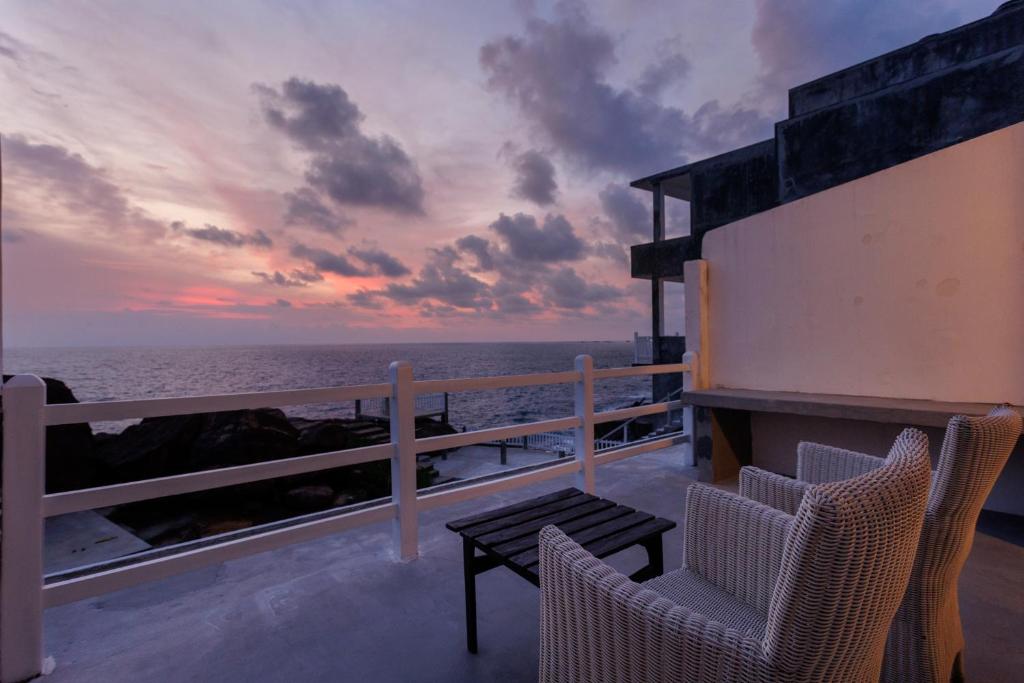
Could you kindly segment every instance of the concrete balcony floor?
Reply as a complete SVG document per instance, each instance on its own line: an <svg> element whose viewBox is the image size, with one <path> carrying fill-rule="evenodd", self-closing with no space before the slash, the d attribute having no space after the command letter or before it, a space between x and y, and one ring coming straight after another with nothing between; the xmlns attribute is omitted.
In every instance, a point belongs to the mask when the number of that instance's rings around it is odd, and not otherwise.
<svg viewBox="0 0 1024 683"><path fill-rule="evenodd" d="M535 681L538 650L538 592L532 585L501 567L477 577L480 653L472 656L465 649L461 547L458 537L444 528L444 521L573 485L568 477L426 513L421 516L421 557L405 564L391 559L390 525L382 524L208 568L79 603L46 611L46 652L56 658L57 667L46 683L97 681L333 681ZM1018 680L1024 665L1024 548L980 533L961 580L968 680L998 683ZM684 466L677 448L598 467L598 494L678 522L680 526L665 535L666 564L669 569L681 560L684 495L695 473ZM644 563L642 550L612 558L619 570L632 571Z"/></svg>

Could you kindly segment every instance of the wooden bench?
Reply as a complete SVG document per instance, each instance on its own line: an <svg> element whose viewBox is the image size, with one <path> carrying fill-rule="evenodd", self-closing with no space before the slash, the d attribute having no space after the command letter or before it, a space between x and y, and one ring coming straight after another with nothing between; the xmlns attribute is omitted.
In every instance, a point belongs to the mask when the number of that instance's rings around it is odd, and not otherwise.
<svg viewBox="0 0 1024 683"><path fill-rule="evenodd" d="M476 602L475 576L502 565L539 587L538 533L542 527L554 524L599 559L638 545L646 549L649 564L629 577L638 582L661 575L664 570L662 534L677 525L671 521L571 488L557 492L450 522L445 526L462 535L466 609L467 645L470 652L477 653Z"/></svg>

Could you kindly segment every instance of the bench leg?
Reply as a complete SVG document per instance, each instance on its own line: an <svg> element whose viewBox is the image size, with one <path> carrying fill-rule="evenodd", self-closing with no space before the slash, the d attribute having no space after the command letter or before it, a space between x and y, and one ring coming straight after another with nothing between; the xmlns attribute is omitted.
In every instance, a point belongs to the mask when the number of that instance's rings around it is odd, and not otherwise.
<svg viewBox="0 0 1024 683"><path fill-rule="evenodd" d="M649 566L651 573L651 578L661 576L664 572L663 536L659 533L655 538L649 541L646 545L649 561Z"/></svg>
<svg viewBox="0 0 1024 683"><path fill-rule="evenodd" d="M662 534L658 535L641 543L648 555L648 564L630 576L631 580L639 582L660 576L664 573L664 562Z"/></svg>
<svg viewBox="0 0 1024 683"><path fill-rule="evenodd" d="M477 644L476 597L475 580L476 575L475 568L475 550L471 541L463 537L463 560L465 593L467 647L470 653L477 654Z"/></svg>

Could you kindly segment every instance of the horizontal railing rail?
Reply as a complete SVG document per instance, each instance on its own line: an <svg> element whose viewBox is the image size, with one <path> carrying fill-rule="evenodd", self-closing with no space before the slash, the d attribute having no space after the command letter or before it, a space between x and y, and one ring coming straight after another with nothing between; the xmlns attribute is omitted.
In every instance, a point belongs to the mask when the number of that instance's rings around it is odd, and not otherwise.
<svg viewBox="0 0 1024 683"><path fill-rule="evenodd" d="M697 358L691 356L689 363L594 370L590 356L579 356L574 371L436 380L414 380L411 365L401 362L391 364L389 383L223 395L46 405L44 382L33 375L17 375L3 388L4 446L2 495L3 509L0 542L0 683L23 680L39 674L42 660L42 609L106 593L129 586L389 519L394 520L397 556L408 561L418 555L418 516L420 512L575 473L578 487L591 494L595 491L594 466L673 445L679 441L678 434L628 445L594 438L594 425L672 411L683 405L676 401L598 412L594 410L594 380L690 372ZM391 443L51 494L44 493L46 426L384 398L388 400ZM391 460L391 502L305 522L61 580L42 585L43 521L47 517L382 460ZM415 438L416 399L425 395L574 383L574 415L426 438ZM495 441L530 438L570 429L571 433L557 437L571 446L572 457L532 471L449 489L419 493L416 486L416 455Z"/></svg>

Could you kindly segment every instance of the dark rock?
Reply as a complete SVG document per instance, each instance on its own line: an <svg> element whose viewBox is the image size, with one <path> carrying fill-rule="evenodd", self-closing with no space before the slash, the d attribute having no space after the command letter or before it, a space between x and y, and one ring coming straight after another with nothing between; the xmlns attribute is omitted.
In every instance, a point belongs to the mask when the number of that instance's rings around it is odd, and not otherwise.
<svg viewBox="0 0 1024 683"><path fill-rule="evenodd" d="M259 409L204 414L202 428L192 444L187 457L187 468L191 471L253 463L293 457L297 454L299 432L280 409Z"/></svg>
<svg viewBox="0 0 1024 683"><path fill-rule="evenodd" d="M130 481L290 457L297 455L299 432L290 423L282 411L274 409L261 409L194 415L148 418L116 435L102 435L98 442L96 458L112 481Z"/></svg>
<svg viewBox="0 0 1024 683"><path fill-rule="evenodd" d="M193 443L203 427L203 415L186 415L143 419L139 424L130 426L119 434L99 434L97 440L96 459L102 468L106 478L113 482L123 482L172 475L188 471L186 457Z"/></svg>
<svg viewBox="0 0 1024 683"><path fill-rule="evenodd" d="M46 491L50 493L91 487L100 483L100 476L93 458L94 452L93 434L90 425L84 423L46 427ZM46 388L47 403L54 404L78 403L77 399L64 382L53 378L43 377ZM3 375L3 381L10 379L12 375ZM2 441L0 441L0 458L2 458Z"/></svg>
<svg viewBox="0 0 1024 683"><path fill-rule="evenodd" d="M321 510L333 506L335 499L335 491L328 485L311 485L291 489L284 494L284 503L295 510L306 512Z"/></svg>
<svg viewBox="0 0 1024 683"><path fill-rule="evenodd" d="M351 431L351 421L337 419L311 420L299 418L293 418L290 423L299 430L297 455L307 455L351 448L354 440Z"/></svg>

